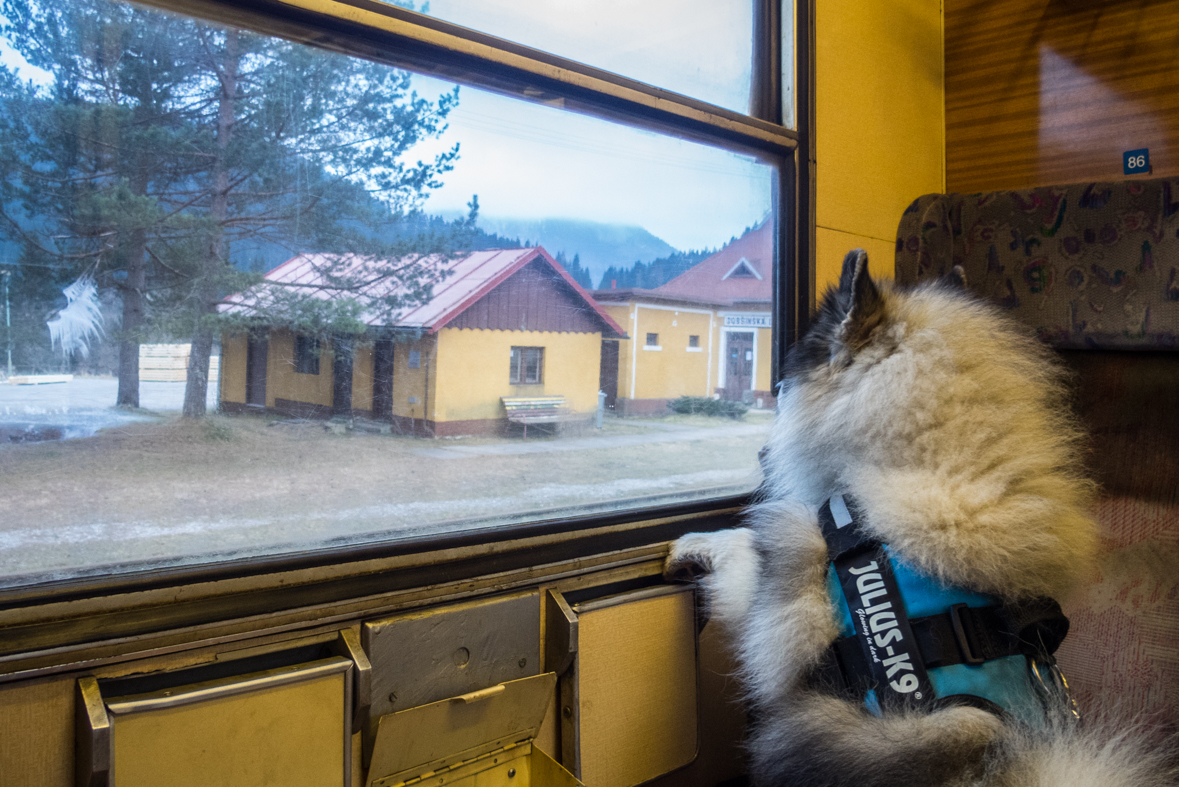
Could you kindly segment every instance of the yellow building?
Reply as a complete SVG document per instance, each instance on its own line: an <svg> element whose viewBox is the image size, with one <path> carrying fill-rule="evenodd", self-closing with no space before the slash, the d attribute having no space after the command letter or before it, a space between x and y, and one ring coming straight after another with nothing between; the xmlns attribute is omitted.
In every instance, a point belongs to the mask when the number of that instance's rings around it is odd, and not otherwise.
<svg viewBox="0 0 1179 787"><path fill-rule="evenodd" d="M771 377L772 222L766 221L686 272L656 289L598 290L593 295L600 305L629 335L629 339L603 340L601 386L607 395L607 406L624 415L667 413L668 402L681 396L721 397L768 409L774 405Z"/></svg>
<svg viewBox="0 0 1179 787"><path fill-rule="evenodd" d="M622 338L623 331L542 248L478 251L445 263L451 272L434 286L432 299L403 313L395 325L373 325L360 337L337 337L329 343L276 327L222 338L221 408L231 412L258 410L303 417L360 416L389 421L401 432L439 436L501 432L507 424L503 397L562 397L565 410L589 418L597 407L602 341ZM327 264L339 261L322 255L300 255L267 273L266 281L315 286ZM222 311L248 313L261 300L261 293L247 292L227 298Z"/></svg>

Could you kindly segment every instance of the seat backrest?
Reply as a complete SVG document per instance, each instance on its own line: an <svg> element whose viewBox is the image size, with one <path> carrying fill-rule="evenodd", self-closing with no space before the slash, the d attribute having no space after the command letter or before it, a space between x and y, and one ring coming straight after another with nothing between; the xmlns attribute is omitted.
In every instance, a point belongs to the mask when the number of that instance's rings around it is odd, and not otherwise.
<svg viewBox="0 0 1179 787"><path fill-rule="evenodd" d="M1096 183L971 194L924 195L916 200L903 215L897 232L896 280L908 284L944 274L955 264L964 267L969 288L997 302L1012 316L1032 327L1041 338L1059 348L1179 349L1179 178Z"/></svg>

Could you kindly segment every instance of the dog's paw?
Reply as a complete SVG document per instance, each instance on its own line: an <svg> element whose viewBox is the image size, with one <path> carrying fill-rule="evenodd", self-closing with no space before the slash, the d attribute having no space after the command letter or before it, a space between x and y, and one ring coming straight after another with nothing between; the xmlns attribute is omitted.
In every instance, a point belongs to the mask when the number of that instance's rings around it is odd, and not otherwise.
<svg viewBox="0 0 1179 787"><path fill-rule="evenodd" d="M666 579L674 582L689 583L694 582L712 572L712 566L708 556L696 553L684 553L673 557L669 556L665 563L663 574Z"/></svg>
<svg viewBox="0 0 1179 787"><path fill-rule="evenodd" d="M712 573L716 569L719 557L729 536L729 530L715 533L695 533L684 536L672 543L664 567L663 576L670 581L681 582L695 582Z"/></svg>

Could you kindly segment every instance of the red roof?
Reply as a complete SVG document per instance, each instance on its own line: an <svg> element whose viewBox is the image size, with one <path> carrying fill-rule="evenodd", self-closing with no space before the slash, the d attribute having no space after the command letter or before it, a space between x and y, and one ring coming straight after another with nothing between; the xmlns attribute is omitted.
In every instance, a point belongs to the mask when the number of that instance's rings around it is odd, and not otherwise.
<svg viewBox="0 0 1179 787"><path fill-rule="evenodd" d="M649 292L667 297L680 297L704 300L724 305L733 305L738 303L761 302L769 303L772 299L773 263L773 221L768 219L725 247L665 284Z"/></svg>
<svg viewBox="0 0 1179 787"><path fill-rule="evenodd" d="M276 267L265 275L265 281L290 287L307 287L313 296L325 299L356 298L361 304L392 295L412 296L412 290L388 271L407 265L416 266L427 278L434 278L433 297L427 302L407 308L397 316L395 324L383 327L416 328L435 333L527 264L537 260L547 263L602 322L607 330L621 336L625 333L542 247L475 251L456 258L448 258L438 255L425 258L409 257L398 260L376 260L358 255L301 254ZM226 297L219 308L223 312L248 312L267 296L265 283L259 287ZM372 283L357 292L332 289L332 277L352 277L370 275ZM376 325L377 315L365 314L361 318L369 325Z"/></svg>

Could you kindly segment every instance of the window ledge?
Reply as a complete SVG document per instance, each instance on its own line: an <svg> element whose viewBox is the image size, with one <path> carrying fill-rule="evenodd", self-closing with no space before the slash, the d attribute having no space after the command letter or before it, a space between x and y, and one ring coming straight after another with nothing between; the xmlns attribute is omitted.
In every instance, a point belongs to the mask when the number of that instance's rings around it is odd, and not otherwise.
<svg viewBox="0 0 1179 787"><path fill-rule="evenodd" d="M644 351L662 351L662 346L658 345L644 345L643 348Z"/></svg>
<svg viewBox="0 0 1179 787"><path fill-rule="evenodd" d="M703 352L703 347L688 347L684 349L688 352L697 353Z"/></svg>

